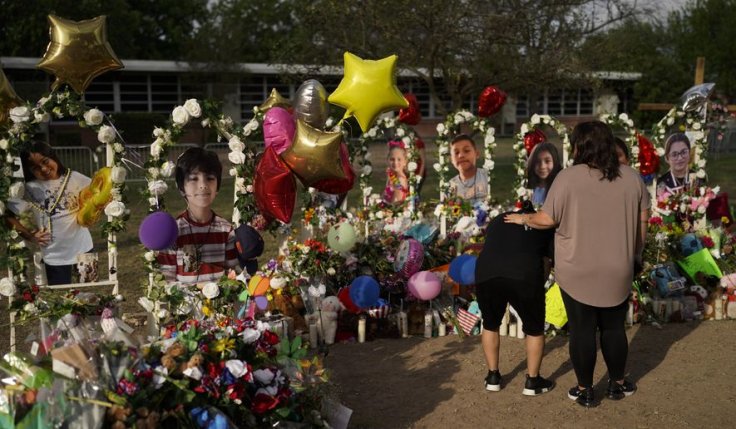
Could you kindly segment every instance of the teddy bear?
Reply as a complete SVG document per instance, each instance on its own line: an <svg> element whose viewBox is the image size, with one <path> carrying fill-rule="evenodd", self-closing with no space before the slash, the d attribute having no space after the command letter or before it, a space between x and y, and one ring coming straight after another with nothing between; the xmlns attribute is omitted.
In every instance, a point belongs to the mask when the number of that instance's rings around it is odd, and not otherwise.
<svg viewBox="0 0 736 429"><path fill-rule="evenodd" d="M321 323L324 340L326 344L332 344L334 343L337 326L337 321L339 313L342 309L342 305L337 296L331 296L324 299L321 304Z"/></svg>
<svg viewBox="0 0 736 429"><path fill-rule="evenodd" d="M304 309L304 304L301 297L297 294L290 296L285 293L275 293L271 302L271 305L282 314L293 319L293 327L295 331L300 331L304 332L308 331L307 323L302 313Z"/></svg>

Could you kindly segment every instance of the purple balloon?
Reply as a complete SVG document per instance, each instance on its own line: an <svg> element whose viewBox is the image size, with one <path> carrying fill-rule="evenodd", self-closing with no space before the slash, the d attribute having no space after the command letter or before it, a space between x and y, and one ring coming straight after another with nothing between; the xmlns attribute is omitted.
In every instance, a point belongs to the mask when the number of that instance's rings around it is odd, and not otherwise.
<svg viewBox="0 0 736 429"><path fill-rule="evenodd" d="M431 300L438 296L441 290L441 282L437 275L429 271L420 271L411 276L408 282L408 290L412 295L421 300Z"/></svg>
<svg viewBox="0 0 736 429"><path fill-rule="evenodd" d="M150 250L162 250L170 247L175 244L178 236L178 229L176 221L170 214L162 211L158 211L151 214L144 218L139 227L139 238L142 244Z"/></svg>
<svg viewBox="0 0 736 429"><path fill-rule="evenodd" d="M263 128L265 147L273 147L277 154L280 154L290 147L295 133L295 122L293 116L286 109L279 107L274 107L265 112L263 123Z"/></svg>
<svg viewBox="0 0 736 429"><path fill-rule="evenodd" d="M268 306L268 300L266 296L260 295L255 297L254 296L254 301L259 310L265 310Z"/></svg>

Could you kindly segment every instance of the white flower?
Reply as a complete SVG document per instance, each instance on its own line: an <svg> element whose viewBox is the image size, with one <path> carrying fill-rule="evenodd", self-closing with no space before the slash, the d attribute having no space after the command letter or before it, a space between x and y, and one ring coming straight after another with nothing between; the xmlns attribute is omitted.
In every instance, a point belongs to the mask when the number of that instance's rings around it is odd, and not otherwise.
<svg viewBox="0 0 736 429"><path fill-rule="evenodd" d="M242 164L244 163L246 159L245 154L241 151L233 151L228 154L228 158L232 164Z"/></svg>
<svg viewBox="0 0 736 429"><path fill-rule="evenodd" d="M535 125L539 124L540 122L540 116L537 114L533 114L530 122Z"/></svg>
<svg viewBox="0 0 736 429"><path fill-rule="evenodd" d="M657 154L660 158L661 157L665 155L665 151L664 148L660 147L658 148L657 149Z"/></svg>
<svg viewBox="0 0 736 429"><path fill-rule="evenodd" d="M517 195L518 197L522 197L526 195L527 191L526 188L521 187L517 189Z"/></svg>
<svg viewBox="0 0 736 429"><path fill-rule="evenodd" d="M241 193L242 194L248 192L246 191L245 182L245 178L241 177L237 177L235 180L235 188L237 193Z"/></svg>
<svg viewBox="0 0 736 429"><path fill-rule="evenodd" d="M439 146L438 151L440 155L446 155L448 152L449 154L449 146L444 144Z"/></svg>
<svg viewBox="0 0 736 429"><path fill-rule="evenodd" d="M376 128L372 128L368 131L367 135L371 138L375 138L377 134L377 132Z"/></svg>
<svg viewBox="0 0 736 429"><path fill-rule="evenodd" d="M438 134L440 135L444 134L445 130L445 127L443 123L439 123L436 128Z"/></svg>
<svg viewBox="0 0 736 429"><path fill-rule="evenodd" d="M666 122L668 126L669 126L673 125L675 120L674 119L673 117L668 117Z"/></svg>
<svg viewBox="0 0 736 429"><path fill-rule="evenodd" d="M226 361L225 366L229 371L235 378L240 378L246 375L248 371L247 372L247 367L243 361L235 359Z"/></svg>
<svg viewBox="0 0 736 429"><path fill-rule="evenodd" d="M370 175L372 171L372 167L369 165L364 165L362 169L362 175L366 176Z"/></svg>
<svg viewBox="0 0 736 429"><path fill-rule="evenodd" d="M369 197L372 191L372 187L364 187L362 191L362 195L365 197Z"/></svg>
<svg viewBox="0 0 736 429"><path fill-rule="evenodd" d="M138 300L139 305L140 305L148 312L152 312L154 308L154 303L149 298L145 297L140 297Z"/></svg>
<svg viewBox="0 0 736 429"><path fill-rule="evenodd" d="M286 284L287 283L285 279L281 277L272 277L269 283L271 288L277 290L283 288Z"/></svg>
<svg viewBox="0 0 736 429"><path fill-rule="evenodd" d="M204 128L206 128L210 126L210 122L209 118L206 118L201 121L201 126Z"/></svg>
<svg viewBox="0 0 736 429"><path fill-rule="evenodd" d="M498 209L492 209L489 213L489 217L492 218L493 218L497 217L500 213Z"/></svg>
<svg viewBox="0 0 736 429"><path fill-rule="evenodd" d="M152 197L148 199L149 206L156 207L158 206L158 199L154 197Z"/></svg>
<svg viewBox="0 0 736 429"><path fill-rule="evenodd" d="M701 214L704 214L706 211L706 207L702 205L701 205L697 208L697 212Z"/></svg>
<svg viewBox="0 0 736 429"><path fill-rule="evenodd" d="M106 125L102 125L99 129L97 139L102 143L106 144L114 142L116 135L115 130L110 126Z"/></svg>
<svg viewBox="0 0 736 429"><path fill-rule="evenodd" d="M255 329L250 328L246 328L241 334L243 338L243 342L246 344L250 344L256 341L260 338L261 335L259 331Z"/></svg>
<svg viewBox="0 0 736 429"><path fill-rule="evenodd" d="M163 151L163 147L162 143L159 138L157 140L153 142L150 148L150 152L152 157L156 159L159 158Z"/></svg>
<svg viewBox="0 0 736 429"><path fill-rule="evenodd" d="M230 139L228 143L228 146L231 151L241 152L244 151L245 147L244 143L242 141L237 135L233 135Z"/></svg>
<svg viewBox="0 0 736 429"><path fill-rule="evenodd" d="M438 172L442 171L441 170L441 165L438 163L434 163L433 166L434 170Z"/></svg>
<svg viewBox="0 0 736 429"><path fill-rule="evenodd" d="M155 260L156 258L156 256L154 252L153 251L149 251L144 253L144 258L147 262L151 262Z"/></svg>
<svg viewBox="0 0 736 429"><path fill-rule="evenodd" d="M310 248L306 246L304 246L300 248L301 252L305 255L309 253L310 252Z"/></svg>
<svg viewBox="0 0 736 429"><path fill-rule="evenodd" d="M407 136L406 136L401 139L401 140L405 147L408 147L411 143L411 139Z"/></svg>
<svg viewBox="0 0 736 429"><path fill-rule="evenodd" d="M200 106L196 99L189 99L185 101L184 106L183 106L188 114L193 117L197 118L201 116L202 111Z"/></svg>
<svg viewBox="0 0 736 429"><path fill-rule="evenodd" d="M619 120L623 122L628 122L629 118L626 112L619 114Z"/></svg>
<svg viewBox="0 0 736 429"><path fill-rule="evenodd" d="M629 127L633 127L634 125L634 123L632 119L628 119L630 120L626 121L626 125Z"/></svg>
<svg viewBox="0 0 736 429"><path fill-rule="evenodd" d="M395 134L399 137L403 137L405 134L405 130L402 128L397 128Z"/></svg>
<svg viewBox="0 0 736 429"><path fill-rule="evenodd" d="M154 167L151 167L147 169L147 174L149 178L154 179L158 178L160 174L160 170L158 168Z"/></svg>
<svg viewBox="0 0 736 429"><path fill-rule="evenodd" d="M706 164L706 161L702 159L701 159L697 162L697 166L700 168L704 168Z"/></svg>
<svg viewBox="0 0 736 429"><path fill-rule="evenodd" d="M198 381L202 378L202 373L200 369L199 368L195 366L196 367L192 367L186 368L183 372L183 374L188 377Z"/></svg>
<svg viewBox="0 0 736 429"><path fill-rule="evenodd" d="M640 151L639 146L632 146L631 149L631 153L633 157L637 157Z"/></svg>
<svg viewBox="0 0 736 429"><path fill-rule="evenodd" d="M379 219L383 219L384 217L384 212L382 211L380 211L376 213L376 217Z"/></svg>
<svg viewBox="0 0 736 429"><path fill-rule="evenodd" d="M16 287L11 279L7 277L5 277L0 280L0 295L8 297L14 296L17 291Z"/></svg>
<svg viewBox="0 0 736 429"><path fill-rule="evenodd" d="M153 132L153 136L157 138L160 138L164 136L165 134L165 130L159 127L155 127Z"/></svg>
<svg viewBox="0 0 736 429"><path fill-rule="evenodd" d="M171 177L175 171L176 165L175 163L171 161L167 161L161 165L161 167L160 171L162 176L167 177Z"/></svg>
<svg viewBox="0 0 736 429"><path fill-rule="evenodd" d="M32 303L27 303L23 308L24 311L30 314L35 314L38 310L36 306Z"/></svg>
<svg viewBox="0 0 736 429"><path fill-rule="evenodd" d="M705 178L706 177L706 173L705 172L702 168L697 171L696 176L701 179Z"/></svg>
<svg viewBox="0 0 736 429"><path fill-rule="evenodd" d="M23 197L25 188L23 182L15 182L10 186L9 191L9 195L12 199L13 198L19 199Z"/></svg>
<svg viewBox="0 0 736 429"><path fill-rule="evenodd" d="M95 108L92 108L84 113L83 118L84 116L85 123L89 126L96 126L101 124L104 118L103 112Z"/></svg>
<svg viewBox="0 0 736 429"><path fill-rule="evenodd" d="M253 193L254 191L254 186L252 185L247 185L245 189L246 193Z"/></svg>
<svg viewBox="0 0 736 429"><path fill-rule="evenodd" d="M267 385L271 384L275 377L275 373L269 369L260 369L252 372L255 379L263 385Z"/></svg>
<svg viewBox="0 0 736 429"><path fill-rule="evenodd" d="M125 204L120 201L112 201L105 207L104 211L107 216L118 217L122 216L125 212Z"/></svg>
<svg viewBox="0 0 736 429"><path fill-rule="evenodd" d="M10 117L13 123L18 123L27 122L30 118L30 109L26 106L19 106L13 108L9 110Z"/></svg>
<svg viewBox="0 0 736 429"><path fill-rule="evenodd" d="M218 286L217 283L213 282L209 282L204 285L202 289L202 293L205 297L209 299L213 299L219 296L220 291Z"/></svg>
<svg viewBox="0 0 736 429"><path fill-rule="evenodd" d="M243 132L247 135L257 130L259 125L257 120L255 119L251 119L244 127Z"/></svg>
<svg viewBox="0 0 736 429"><path fill-rule="evenodd" d="M328 275L333 276L336 274L336 270L332 267L328 269L327 272Z"/></svg>
<svg viewBox="0 0 736 429"><path fill-rule="evenodd" d="M370 160L372 158L372 154L370 152L366 152L363 156L363 159L366 160Z"/></svg>
<svg viewBox="0 0 736 429"><path fill-rule="evenodd" d="M488 145L495 142L495 137L493 133L487 133L485 136L484 140L484 144L487 145ZM491 130L493 130L492 128Z"/></svg>
<svg viewBox="0 0 736 429"><path fill-rule="evenodd" d="M161 320L167 318L169 315L170 314L168 310L166 309L159 309L157 313L156 312L156 317Z"/></svg>
<svg viewBox="0 0 736 429"><path fill-rule="evenodd" d="M41 123L48 122L50 119L50 115L46 112L41 113L37 112L34 112L34 121L37 123Z"/></svg>
<svg viewBox="0 0 736 429"><path fill-rule="evenodd" d="M184 106L176 106L172 112L172 119L175 124L181 127L185 125L189 122L190 118L189 114Z"/></svg>
<svg viewBox="0 0 736 429"><path fill-rule="evenodd" d="M7 139L0 139L0 149L5 150L7 150L9 146L9 143Z"/></svg>
<svg viewBox="0 0 736 429"><path fill-rule="evenodd" d="M237 174L237 169L233 168L230 168L229 170L229 174L231 177L235 177Z"/></svg>
<svg viewBox="0 0 736 429"><path fill-rule="evenodd" d="M168 187L164 180L155 180L148 184L148 189L151 194L155 196L161 196L167 191Z"/></svg>
<svg viewBox="0 0 736 429"><path fill-rule="evenodd" d="M120 166L116 166L111 169L111 179L113 183L123 183L125 180L127 173L127 172L125 168Z"/></svg>
<svg viewBox="0 0 736 429"><path fill-rule="evenodd" d="M703 131L696 131L692 133L693 140L697 141L705 138L705 135ZM697 147L696 148L697 150Z"/></svg>
<svg viewBox="0 0 736 429"><path fill-rule="evenodd" d="M117 153L122 153L124 150L124 146L120 143L117 142L113 144L113 151Z"/></svg>
<svg viewBox="0 0 736 429"><path fill-rule="evenodd" d="M520 133L522 137L528 133L529 132L529 128L527 124L525 123L521 125Z"/></svg>
<svg viewBox="0 0 736 429"><path fill-rule="evenodd" d="M412 171L412 172L416 170L418 166L417 163L412 161L407 164L407 167L408 171Z"/></svg>
<svg viewBox="0 0 736 429"><path fill-rule="evenodd" d="M700 122L695 122L692 127L694 131L695 130L700 130L702 127Z"/></svg>
<svg viewBox="0 0 736 429"><path fill-rule="evenodd" d="M489 170L493 170L495 166L495 162L492 160L488 159L484 161L483 167L484 169Z"/></svg>

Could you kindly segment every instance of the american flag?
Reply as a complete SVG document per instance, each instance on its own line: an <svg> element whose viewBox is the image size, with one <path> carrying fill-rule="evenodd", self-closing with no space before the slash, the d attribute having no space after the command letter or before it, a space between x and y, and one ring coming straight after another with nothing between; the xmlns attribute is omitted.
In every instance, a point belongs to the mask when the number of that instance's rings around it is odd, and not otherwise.
<svg viewBox="0 0 736 429"><path fill-rule="evenodd" d="M464 309L460 308L457 313L457 318L460 325L465 334L469 335L480 319L480 316L471 313Z"/></svg>

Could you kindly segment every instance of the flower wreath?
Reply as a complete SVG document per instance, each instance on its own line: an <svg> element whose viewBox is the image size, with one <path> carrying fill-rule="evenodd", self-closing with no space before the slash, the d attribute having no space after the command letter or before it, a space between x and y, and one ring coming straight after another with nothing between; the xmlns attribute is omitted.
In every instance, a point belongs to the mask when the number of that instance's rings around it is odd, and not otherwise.
<svg viewBox="0 0 736 429"><path fill-rule="evenodd" d="M603 114L599 116L599 120L613 128L615 127L623 129L626 133L626 138L623 140L630 149L630 160L629 165L636 170L639 171L640 164L638 155L640 150L638 145L637 130L634 126L633 120L629 118L628 114L624 113L620 113L619 115Z"/></svg>
<svg viewBox="0 0 736 429"><path fill-rule="evenodd" d="M16 160L23 149L40 130L41 124L49 122L51 118L74 118L82 128L88 128L96 132L99 141L107 146L108 163L112 170L111 177L113 184L111 192L112 199L103 210L107 216L101 229L108 235L109 270L110 282L113 286L113 294L118 294L116 233L125 229L125 221L129 218L129 213L125 206L124 195L126 171L122 164L124 148L122 141L109 117L96 108L88 108L81 100L77 94L68 90L55 91L37 101L35 107L29 104L13 108L10 112L11 126L3 132L0 144L0 215L5 211L4 202L11 198L19 198L23 195L24 183L21 176L16 178L13 174L17 167ZM7 243L8 277L0 279L0 294L11 297L11 308L20 311L21 320L37 313L41 307L51 307L52 303L42 303L36 299L40 290L28 277L26 272L31 253L18 233L4 222L0 222L0 239Z"/></svg>
<svg viewBox="0 0 736 429"><path fill-rule="evenodd" d="M444 201L448 197L449 187L449 182L452 177L449 167L450 139L458 134L461 125L465 124L469 124L474 132L480 132L484 137L484 160L483 169L488 171L489 190L487 198L488 203L491 199L491 187L492 175L491 173L495 166L493 159L493 151L496 146L495 137L495 130L491 125L489 118L478 117L465 109L449 114L444 122L437 125L436 129L438 135L435 141L438 149L438 162L434 164L434 168L439 174L440 201Z"/></svg>
<svg viewBox="0 0 736 429"><path fill-rule="evenodd" d="M185 126L194 118L201 118L201 127L213 127L216 131L219 139L227 139L230 151L228 157L233 166L229 171L231 176L235 176L235 202L232 220L237 225L243 220L252 221L257 213L253 191L253 179L255 167L255 142L245 139L259 128L257 119L253 119L241 129L235 129L232 119L221 114L217 103L208 100L201 105L197 99L188 99L184 104L173 109L169 125L165 128L156 127L153 132L155 139L150 148L151 156L144 165L148 185L144 192L149 204L149 213L165 208L163 197L168 188L165 179L171 177L175 170L175 163L167 159L170 148L174 146L183 134ZM165 287L166 283L157 263L155 251L146 251L144 255L144 263L147 270L152 276L149 287L156 288Z"/></svg>
<svg viewBox="0 0 736 429"><path fill-rule="evenodd" d="M569 165L573 161L569 159L571 145L566 126L558 120L548 115L533 114L529 121L522 124L519 133L516 134L516 141L513 146L517 156L516 164L517 178L514 199L527 199L531 198L533 190L526 187L526 166L528 155L524 143L524 138L526 134L535 130L542 125L552 127L562 139L562 160L563 168Z"/></svg>
<svg viewBox="0 0 736 429"><path fill-rule="evenodd" d="M422 176L415 174L419 157L415 144L418 137L412 128L393 117L383 117L378 119L373 127L361 135L357 146L356 153L360 167L359 184L363 200L363 204L366 209L370 208L370 196L372 192L370 180L373 169L370 160L371 155L369 149L371 143L384 139L389 140L396 138L402 142L407 153L408 163L407 167L408 175L409 194L406 199L409 203L409 211L414 212L415 206L416 189Z"/></svg>
<svg viewBox="0 0 736 429"><path fill-rule="evenodd" d="M656 124L652 127L653 143L659 156L665 156L665 150L664 143L666 139L668 130L673 126L678 125L678 130L682 132L688 131L692 139L691 144L691 148L694 154L692 162L697 167L696 176L701 179L706 177L705 168L706 162L704 154L707 153L708 145L707 136L704 125L701 118L697 112L686 112L679 106L675 106Z"/></svg>

